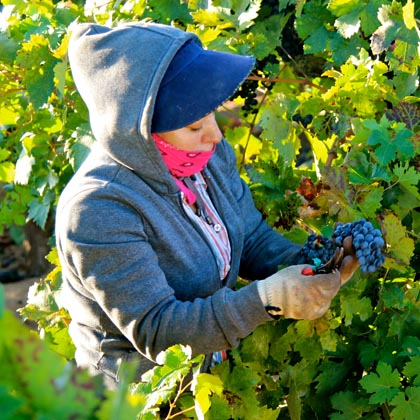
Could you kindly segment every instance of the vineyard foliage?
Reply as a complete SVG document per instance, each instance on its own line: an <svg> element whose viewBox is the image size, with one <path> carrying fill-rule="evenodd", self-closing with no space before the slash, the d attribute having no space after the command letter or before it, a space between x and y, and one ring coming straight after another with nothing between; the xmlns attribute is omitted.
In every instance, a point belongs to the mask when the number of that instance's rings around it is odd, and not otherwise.
<svg viewBox="0 0 420 420"><path fill-rule="evenodd" d="M386 242L386 259L382 270L365 276L359 272L341 289L326 315L315 321L280 320L261 326L229 354L229 359L206 373L197 372L202 359L191 359L189 347L176 346L161 355L162 366L148 373L143 384L130 384L130 369L116 392L105 391L100 381L73 367L74 347L67 333L68 315L60 305L60 268L54 247L47 257L57 268L30 289L27 303L19 315L37 322L42 341L7 312L0 298L0 356L4 372L0 380L1 411L6 418L85 419L182 418L215 419L372 419L417 420L420 403L420 157L420 105L418 71L420 59L419 1L349 0L182 0L72 1L42 0L0 0L0 232L9 231L16 236L29 219L44 229L50 229L59 193L93 146L87 111L74 86L66 54L72 23L88 21L114 26L124 21L155 20L196 33L207 48L255 56L258 65L232 101L218 115L220 125L236 152L240 173L250 186L257 205L270 225L294 241L303 244L310 232L330 237L337 222L348 223L365 217L381 230ZM192 382L187 380L189 369L193 369Z"/></svg>

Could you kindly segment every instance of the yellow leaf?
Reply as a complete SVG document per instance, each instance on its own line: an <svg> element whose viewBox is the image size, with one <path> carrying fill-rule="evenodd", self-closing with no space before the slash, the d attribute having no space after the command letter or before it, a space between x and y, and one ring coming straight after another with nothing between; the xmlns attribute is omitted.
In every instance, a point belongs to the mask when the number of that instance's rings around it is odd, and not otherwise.
<svg viewBox="0 0 420 420"><path fill-rule="evenodd" d="M13 182L15 174L15 168L12 162L1 162L0 165L0 182L10 183Z"/></svg>
<svg viewBox="0 0 420 420"><path fill-rule="evenodd" d="M414 15L414 4L412 0L408 0L408 1L404 7L403 5L403 16L404 22L407 28L410 29L416 28L416 21Z"/></svg>
<svg viewBox="0 0 420 420"><path fill-rule="evenodd" d="M383 225L385 233L385 239L389 248L389 254L393 257L398 261L403 264L409 264L409 263L414 251L414 241L407 236L405 227L402 224L399 218L393 214L389 214L384 217Z"/></svg>
<svg viewBox="0 0 420 420"><path fill-rule="evenodd" d="M66 56L68 48L68 45L70 36L69 34L65 34L58 48L53 51L53 56L58 59L62 59Z"/></svg>

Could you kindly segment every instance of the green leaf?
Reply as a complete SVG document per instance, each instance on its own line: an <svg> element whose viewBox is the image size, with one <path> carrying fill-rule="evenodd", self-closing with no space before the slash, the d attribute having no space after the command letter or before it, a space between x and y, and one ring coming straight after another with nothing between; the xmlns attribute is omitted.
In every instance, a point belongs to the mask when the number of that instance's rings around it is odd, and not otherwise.
<svg viewBox="0 0 420 420"><path fill-rule="evenodd" d="M345 321L345 325L350 325L355 315L358 315L362 321L368 319L372 312L372 307L370 299L366 297L360 298L356 296L347 296L341 300L341 312L343 317Z"/></svg>
<svg viewBox="0 0 420 420"><path fill-rule="evenodd" d="M337 363L332 361L326 360L321 364L320 368L320 372L315 381L317 382L316 389L321 394L330 394L332 390L337 389L340 385L344 381L349 370L350 366L345 360L341 363Z"/></svg>
<svg viewBox="0 0 420 420"><path fill-rule="evenodd" d="M360 27L360 9L356 9L348 13L341 16L335 21L335 25L337 28L339 33L345 38L350 38L359 31Z"/></svg>
<svg viewBox="0 0 420 420"><path fill-rule="evenodd" d="M14 420L18 419L24 404L23 398L16 396L14 392L8 388L5 384L0 384L0 405L2 409L2 420Z"/></svg>
<svg viewBox="0 0 420 420"><path fill-rule="evenodd" d="M363 414L369 412L370 408L367 399L357 398L354 394L349 391L344 391L333 395L331 398L332 405L336 410L341 412L343 414L333 413L329 418L332 420L357 420L363 417Z"/></svg>
<svg viewBox="0 0 420 420"><path fill-rule="evenodd" d="M92 379L86 371L76 370L73 364L69 364L61 357L47 347L43 341L13 314L6 312L0 320L0 337L2 365L2 383L6 383L13 390L13 394L18 399L24 400L25 404L15 418L27 418L24 411L36 413L37 418L51 419L56 418L89 418L97 408L98 403L96 393L99 388L94 385L99 379Z"/></svg>
<svg viewBox="0 0 420 420"><path fill-rule="evenodd" d="M28 219L34 221L40 228L44 229L50 209L51 205L48 203L41 202L36 198L29 203Z"/></svg>
<svg viewBox="0 0 420 420"><path fill-rule="evenodd" d="M393 420L417 420L419 416L420 408L420 387L407 387L404 392L399 392L391 402L391 404L396 407L391 411Z"/></svg>
<svg viewBox="0 0 420 420"><path fill-rule="evenodd" d="M412 356L419 355L420 353L420 339L416 337L409 335L408 336L404 336L403 341L401 344L401 349L402 349L399 354L399 356Z"/></svg>
<svg viewBox="0 0 420 420"><path fill-rule="evenodd" d="M31 35L30 40L22 43L22 48L19 50L16 62L22 68L24 81L31 101L35 108L39 108L47 102L54 89L54 68L58 60L52 54L49 48L49 40L42 35Z"/></svg>
<svg viewBox="0 0 420 420"><path fill-rule="evenodd" d="M361 19L361 28L366 36L370 36L380 25L380 23L377 17L379 7L382 6L383 2L382 0L368 0L367 4L364 9L360 11Z"/></svg>
<svg viewBox="0 0 420 420"><path fill-rule="evenodd" d="M396 369L392 370L391 366L381 361L377 365L376 373L372 372L365 376L360 380L360 384L368 393L372 394L369 400L370 404L383 404L392 400L398 393L401 385L400 382L400 374Z"/></svg>
<svg viewBox="0 0 420 420"><path fill-rule="evenodd" d="M384 188L381 186L377 186L371 185L371 187L358 195L357 200L357 205L363 214L367 219L374 219L378 210L382 207L381 203L384 191Z"/></svg>
<svg viewBox="0 0 420 420"><path fill-rule="evenodd" d="M404 369L403 370L404 375L405 375L412 380L412 384L416 386L420 386L420 356L416 355L411 358L405 365Z"/></svg>
<svg viewBox="0 0 420 420"><path fill-rule="evenodd" d="M351 183L358 184L370 184L371 182L370 169L371 171L371 165L367 158L366 154L360 151L356 151L349 156L349 179Z"/></svg>
<svg viewBox="0 0 420 420"><path fill-rule="evenodd" d="M281 36L281 34L287 21L284 17L280 18L277 14L269 17L263 21L258 21L250 30L254 36L253 43L253 55L258 59L262 59L271 53L278 45L278 40Z"/></svg>
<svg viewBox="0 0 420 420"><path fill-rule="evenodd" d="M221 396L223 389L223 384L221 380L218 376L205 373L202 373L197 376L193 385L193 392L195 396L196 412L200 412L203 417L207 413L211 405L210 396L214 394Z"/></svg>
<svg viewBox="0 0 420 420"><path fill-rule="evenodd" d="M7 34L3 32L0 32L0 62L11 65L15 59L19 46L17 42L11 38L7 36Z"/></svg>
<svg viewBox="0 0 420 420"><path fill-rule="evenodd" d="M396 163L393 169L393 173L397 176L398 180L402 185L407 186L417 185L420 180L420 174L414 167L410 166L408 162L404 164L400 163Z"/></svg>
<svg viewBox="0 0 420 420"><path fill-rule="evenodd" d="M312 38L316 32L317 33L316 38L323 39L323 44L326 46L328 42L329 32L325 27L328 23L333 23L334 19L330 11L321 2L315 1L305 2L304 12L296 23L296 28L299 35L302 39L306 39L305 46L312 43ZM322 36L323 33L326 36Z"/></svg>
<svg viewBox="0 0 420 420"><path fill-rule="evenodd" d="M389 284L385 284L382 291L381 295L385 308L394 308L402 310L404 306L404 298L405 294L403 289L396 284L393 283Z"/></svg>
<svg viewBox="0 0 420 420"><path fill-rule="evenodd" d="M232 0L232 9L234 10L237 17L238 27L239 31L243 31L253 25L254 21L258 16L258 12L260 8L261 4L261 0Z"/></svg>
<svg viewBox="0 0 420 420"><path fill-rule="evenodd" d="M302 402L301 402L299 394L294 378L293 377L290 381L289 388L289 393L287 397L287 404L291 420L297 420L301 419L302 409Z"/></svg>
<svg viewBox="0 0 420 420"><path fill-rule="evenodd" d="M399 154L404 157L414 157L414 144L409 140L413 137L413 132L405 128L403 123L399 124L398 123L398 127L394 137L394 141L398 150Z"/></svg>

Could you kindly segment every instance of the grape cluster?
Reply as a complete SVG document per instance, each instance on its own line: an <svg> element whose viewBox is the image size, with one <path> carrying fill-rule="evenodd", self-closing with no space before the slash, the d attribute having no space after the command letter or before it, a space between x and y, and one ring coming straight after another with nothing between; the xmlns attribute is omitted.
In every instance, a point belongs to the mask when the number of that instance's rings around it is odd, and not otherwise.
<svg viewBox="0 0 420 420"><path fill-rule="evenodd" d="M379 229L375 229L372 224L364 219L362 219L357 221L345 224L339 223L335 228L332 238L337 246L342 246L344 238L351 235L353 238L353 245L362 273L372 273L381 268L385 260L385 256L382 250L385 244L385 242Z"/></svg>
<svg viewBox="0 0 420 420"><path fill-rule="evenodd" d="M305 128L312 122L313 118L314 117L310 114L303 116L301 114L297 113L292 116L292 120L298 123L301 123Z"/></svg>
<svg viewBox="0 0 420 420"><path fill-rule="evenodd" d="M251 80L247 79L237 90L234 94L230 99L232 100L236 98L236 97L240 97L244 99L244 105L241 107L246 117L249 114L256 114L258 110L258 102L257 98L258 82L257 80Z"/></svg>
<svg viewBox="0 0 420 420"><path fill-rule="evenodd" d="M321 265L322 264L326 263L333 255L336 247L333 241L320 235L310 234L307 239L307 240L302 249L302 253L307 261L311 264L319 265L315 263L318 259Z"/></svg>
<svg viewBox="0 0 420 420"><path fill-rule="evenodd" d="M385 260L385 255L382 250L385 245L385 242L379 229L375 229L371 222L362 219L357 221L349 223L337 223L331 239L326 238L320 235L310 234L301 251L306 261L310 264L324 264L333 256L334 252L337 247L343 247L344 238L352 236L352 242L360 267L362 273L373 273L381 268Z"/></svg>

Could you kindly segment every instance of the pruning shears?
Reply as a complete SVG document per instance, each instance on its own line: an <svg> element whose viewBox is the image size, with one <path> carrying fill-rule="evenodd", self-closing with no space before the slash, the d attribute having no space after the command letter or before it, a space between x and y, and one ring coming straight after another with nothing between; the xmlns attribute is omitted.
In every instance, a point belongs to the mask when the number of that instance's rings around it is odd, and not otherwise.
<svg viewBox="0 0 420 420"><path fill-rule="evenodd" d="M312 266L306 267L302 270L302 275L309 275L326 274L338 269L343 261L344 255L344 248L340 247L335 250L334 254L331 259L324 264L317 264Z"/></svg>

